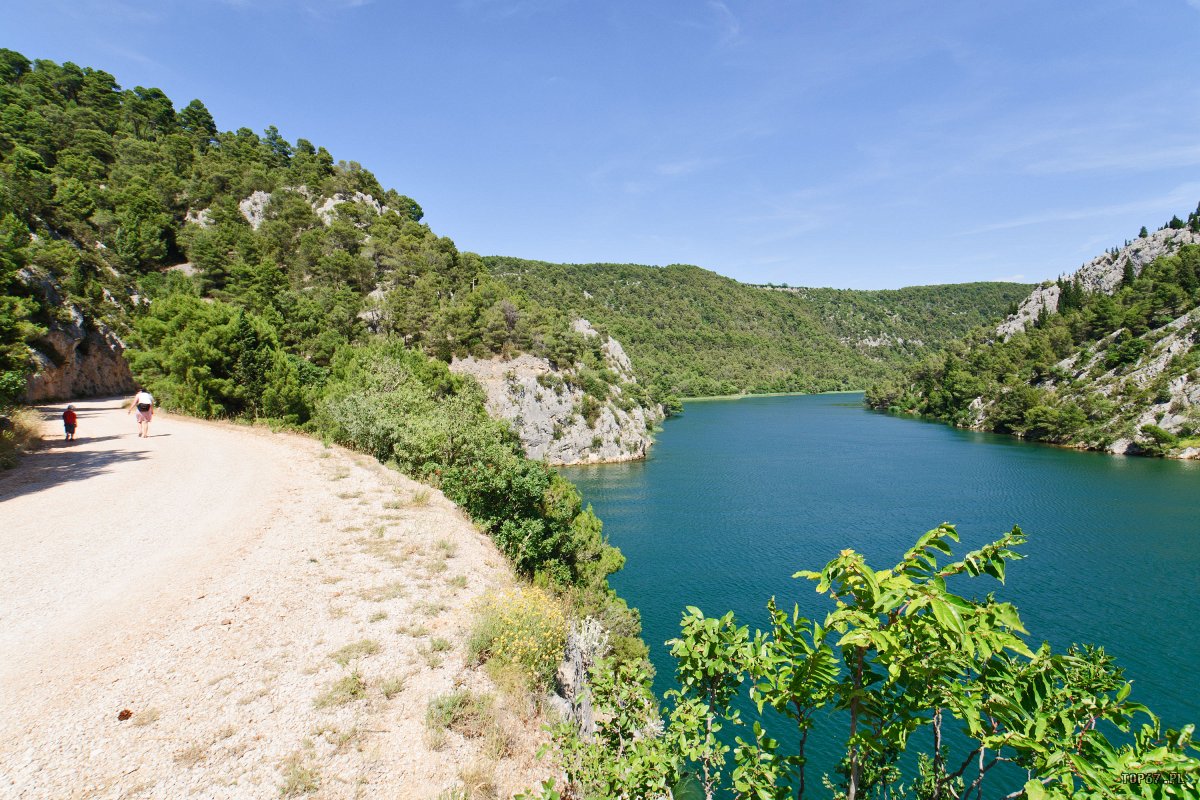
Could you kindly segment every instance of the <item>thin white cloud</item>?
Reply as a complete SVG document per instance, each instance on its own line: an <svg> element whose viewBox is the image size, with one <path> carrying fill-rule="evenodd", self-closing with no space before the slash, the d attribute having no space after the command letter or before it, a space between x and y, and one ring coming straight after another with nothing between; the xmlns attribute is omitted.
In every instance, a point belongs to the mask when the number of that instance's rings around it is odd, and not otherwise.
<svg viewBox="0 0 1200 800"><path fill-rule="evenodd" d="M725 3L720 0L709 0L708 7L713 11L716 18L717 27L720 33L720 44L729 45L738 43L741 39L741 25L738 19L732 12Z"/></svg>
<svg viewBox="0 0 1200 800"><path fill-rule="evenodd" d="M712 167L720 163L722 159L710 158L695 158L678 161L661 163L654 167L654 172L659 175L670 177L680 177L696 173Z"/></svg>
<svg viewBox="0 0 1200 800"><path fill-rule="evenodd" d="M692 15L671 19L673 24L698 31L706 35L715 34L717 47L726 47L741 44L743 40L741 22L723 0L706 0L707 13L702 12Z"/></svg>
<svg viewBox="0 0 1200 800"><path fill-rule="evenodd" d="M165 72L167 68L156 60L139 51L108 42L101 42L99 46L117 57L148 67Z"/></svg>
<svg viewBox="0 0 1200 800"><path fill-rule="evenodd" d="M1151 148L1135 147L1070 154L1029 164L1025 171L1035 174L1059 174L1100 170L1145 170L1191 166L1200 164L1200 145L1185 145L1181 146ZM1200 4L1200 0L1193 1Z"/></svg>
<svg viewBox="0 0 1200 800"><path fill-rule="evenodd" d="M487 18L500 19L537 13L560 4L561 0L458 0L457 7L461 12L471 16L479 16Z"/></svg>
<svg viewBox="0 0 1200 800"><path fill-rule="evenodd" d="M323 18L329 14L370 5L375 0L212 0L229 7L240 9L262 10L284 6L296 6L311 16L319 18Z"/></svg>
<svg viewBox="0 0 1200 800"><path fill-rule="evenodd" d="M837 206L808 192L800 192L780 200L768 201L768 207L761 213L744 216L738 223L749 232L756 229L762 232L757 235L751 235L746 239L753 247L785 242L828 227L841 211Z"/></svg>
<svg viewBox="0 0 1200 800"><path fill-rule="evenodd" d="M1200 0L1187 0L1188 4L1193 8L1200 11Z"/></svg>
<svg viewBox="0 0 1200 800"><path fill-rule="evenodd" d="M1139 214L1161 213L1164 208L1184 207L1200 196L1200 183L1191 182L1180 185L1164 195L1139 200L1134 202L1076 209L1051 209L1041 213L1016 218L950 234L952 236L966 236L1038 225L1098 218Z"/></svg>
<svg viewBox="0 0 1200 800"><path fill-rule="evenodd" d="M91 9L101 12L106 19L117 18L127 24L144 24L160 22L163 18L163 12L158 9L140 7L116 0L106 0L102 2L91 2L87 4Z"/></svg>

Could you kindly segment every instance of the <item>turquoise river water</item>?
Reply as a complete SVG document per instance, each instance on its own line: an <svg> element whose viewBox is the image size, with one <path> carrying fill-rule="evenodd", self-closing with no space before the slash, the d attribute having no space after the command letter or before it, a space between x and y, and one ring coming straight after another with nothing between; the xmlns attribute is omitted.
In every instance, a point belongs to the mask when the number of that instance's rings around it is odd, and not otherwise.
<svg viewBox="0 0 1200 800"><path fill-rule="evenodd" d="M1158 712L1169 727L1200 719L1200 463L1111 456L1052 447L867 411L858 393L689 402L683 415L667 422L648 461L563 469L604 521L606 535L628 556L625 569L610 579L614 589L640 610L660 693L671 686L673 663L662 643L676 634L682 608L694 604L712 616L733 609L744 624L766 626L765 603L774 594L783 608L798 602L806 615L819 620L827 610L809 582L790 578L798 569L818 569L845 547L857 549L877 568L893 565L918 535L944 521L956 523L963 540L956 556L1020 525L1029 537L1024 560L1010 564L1005 587L988 578L976 579L973 594L994 591L1017 606L1033 643L1047 640L1058 650L1074 642L1102 644L1134 681L1133 697ZM814 741L816 775L829 768L836 741Z"/></svg>

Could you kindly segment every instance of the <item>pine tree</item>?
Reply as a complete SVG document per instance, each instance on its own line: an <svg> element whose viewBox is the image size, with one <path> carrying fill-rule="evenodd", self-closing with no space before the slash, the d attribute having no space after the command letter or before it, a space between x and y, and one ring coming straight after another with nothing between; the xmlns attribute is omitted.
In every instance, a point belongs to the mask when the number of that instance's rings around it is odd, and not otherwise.
<svg viewBox="0 0 1200 800"><path fill-rule="evenodd" d="M246 404L246 409L256 416L258 415L264 391L267 386L268 375L273 365L273 348L270 340L258 332L245 312L240 309L234 322L235 328L231 346L235 358L231 377L236 381L238 393Z"/></svg>

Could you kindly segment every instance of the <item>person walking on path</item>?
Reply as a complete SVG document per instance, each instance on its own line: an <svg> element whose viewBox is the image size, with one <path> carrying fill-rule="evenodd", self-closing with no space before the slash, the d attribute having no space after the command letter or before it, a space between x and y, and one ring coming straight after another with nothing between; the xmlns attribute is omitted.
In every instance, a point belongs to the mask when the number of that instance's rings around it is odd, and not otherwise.
<svg viewBox="0 0 1200 800"><path fill-rule="evenodd" d="M73 404L69 404L61 416L64 424L65 438L68 442L74 439L77 425L77 414Z"/></svg>
<svg viewBox="0 0 1200 800"><path fill-rule="evenodd" d="M149 425L153 416L154 397L142 387L134 397L127 413L132 413L136 411L136 420L139 426L139 438L148 438Z"/></svg>

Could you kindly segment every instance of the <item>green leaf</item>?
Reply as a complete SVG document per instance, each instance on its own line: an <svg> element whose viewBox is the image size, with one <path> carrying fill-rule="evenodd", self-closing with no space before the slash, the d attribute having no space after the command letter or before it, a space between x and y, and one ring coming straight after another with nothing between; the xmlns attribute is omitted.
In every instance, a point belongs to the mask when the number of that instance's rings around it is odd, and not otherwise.
<svg viewBox="0 0 1200 800"><path fill-rule="evenodd" d="M940 598L934 598L929 603L930 608L938 622L943 628L954 631L960 635L965 633L965 626L957 609L945 602Z"/></svg>

